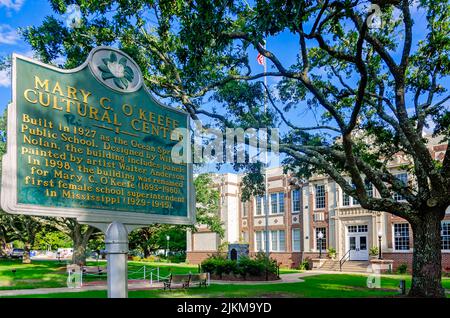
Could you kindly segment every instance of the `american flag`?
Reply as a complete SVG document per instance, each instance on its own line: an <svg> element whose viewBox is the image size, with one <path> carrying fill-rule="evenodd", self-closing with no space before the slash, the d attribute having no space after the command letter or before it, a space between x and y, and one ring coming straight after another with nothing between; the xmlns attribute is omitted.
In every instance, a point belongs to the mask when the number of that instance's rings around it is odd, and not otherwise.
<svg viewBox="0 0 450 318"><path fill-rule="evenodd" d="M265 57L260 53L258 53L257 60L258 64L263 65L265 65Z"/></svg>

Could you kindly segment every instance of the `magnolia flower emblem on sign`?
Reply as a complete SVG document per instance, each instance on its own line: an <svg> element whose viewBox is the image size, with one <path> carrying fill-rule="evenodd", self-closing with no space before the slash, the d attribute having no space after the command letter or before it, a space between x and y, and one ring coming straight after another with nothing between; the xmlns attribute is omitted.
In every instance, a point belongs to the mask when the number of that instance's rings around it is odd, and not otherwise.
<svg viewBox="0 0 450 318"><path fill-rule="evenodd" d="M98 68L100 70L102 78L104 81L111 79L118 88L123 89L128 89L129 83L133 81L134 77L134 73L131 67L127 66L127 60L124 56L118 60L117 55L113 52L111 52L110 57L102 59L103 64L99 65Z"/></svg>

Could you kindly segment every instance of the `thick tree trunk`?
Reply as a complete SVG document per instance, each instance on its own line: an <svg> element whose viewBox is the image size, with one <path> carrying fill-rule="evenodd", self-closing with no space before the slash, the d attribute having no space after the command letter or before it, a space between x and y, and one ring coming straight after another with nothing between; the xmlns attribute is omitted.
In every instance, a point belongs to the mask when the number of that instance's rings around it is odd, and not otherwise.
<svg viewBox="0 0 450 318"><path fill-rule="evenodd" d="M84 239L83 235L80 234L82 233L75 233L74 237L73 238L74 245L73 249L72 262L73 264L82 265L86 265L86 250L87 240Z"/></svg>
<svg viewBox="0 0 450 318"><path fill-rule="evenodd" d="M431 211L424 214L422 220L415 222L411 222L413 233L414 245L413 260L412 285L409 294L412 297L445 297L445 293L441 283L442 268L441 261L442 257L441 252L441 245L440 226L442 217L440 212L435 211Z"/></svg>
<svg viewBox="0 0 450 318"><path fill-rule="evenodd" d="M31 263L30 252L31 248L31 244L29 243L25 243L23 256L22 259L22 263L26 264L30 264Z"/></svg>

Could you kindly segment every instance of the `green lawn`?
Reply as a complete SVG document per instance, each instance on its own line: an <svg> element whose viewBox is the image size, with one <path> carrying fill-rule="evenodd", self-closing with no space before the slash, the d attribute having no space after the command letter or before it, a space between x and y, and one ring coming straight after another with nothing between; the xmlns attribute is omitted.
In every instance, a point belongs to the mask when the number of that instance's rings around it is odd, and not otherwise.
<svg viewBox="0 0 450 318"><path fill-rule="evenodd" d="M34 261L30 264L22 264L20 260L0 260L0 290L45 288L66 287L66 281L67 279L66 266L65 262L58 263L57 261ZM180 274L192 272L197 272L198 268L196 265L168 263L154 263L134 262L130 261L128 264L130 276L129 279L142 279L144 275L142 266L146 266L147 279L149 279L149 273L153 268L153 273L156 274L156 268L160 267L160 276L168 276L170 272ZM84 282L91 281L106 280L106 275L100 276L92 276L88 275L83 277ZM100 261L99 266L106 266L106 261ZM94 261L86 265L95 265L98 263ZM13 269L17 270L15 274L11 271Z"/></svg>

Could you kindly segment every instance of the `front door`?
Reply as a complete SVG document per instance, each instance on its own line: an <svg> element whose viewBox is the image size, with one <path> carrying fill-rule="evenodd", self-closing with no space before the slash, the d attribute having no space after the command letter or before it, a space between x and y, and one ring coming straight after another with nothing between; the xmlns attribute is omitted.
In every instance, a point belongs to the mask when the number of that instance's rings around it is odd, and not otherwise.
<svg viewBox="0 0 450 318"><path fill-rule="evenodd" d="M367 225L357 226L348 226L348 250L350 250L349 254L349 260L368 260L368 244Z"/></svg>

